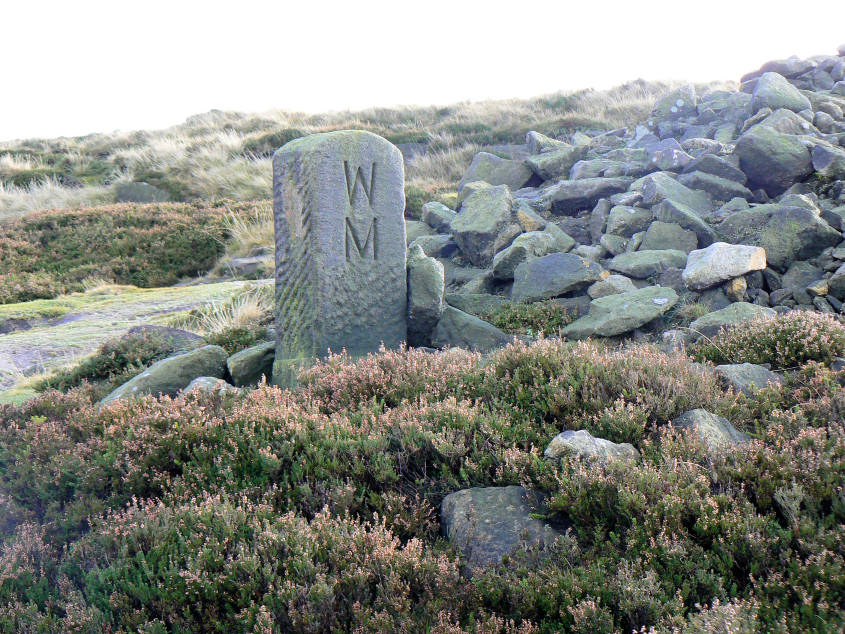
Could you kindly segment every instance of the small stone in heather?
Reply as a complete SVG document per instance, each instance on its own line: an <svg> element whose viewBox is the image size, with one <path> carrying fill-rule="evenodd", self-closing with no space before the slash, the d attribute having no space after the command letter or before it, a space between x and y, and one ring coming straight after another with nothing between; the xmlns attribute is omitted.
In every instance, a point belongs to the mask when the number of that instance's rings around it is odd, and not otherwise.
<svg viewBox="0 0 845 634"><path fill-rule="evenodd" d="M613 460L636 461L640 455L638 450L629 443L614 443L602 438L595 437L585 430L572 431L567 430L555 436L545 450L544 455L546 459L556 460L570 453L574 454L587 459L594 459L603 463Z"/></svg>
<svg viewBox="0 0 845 634"><path fill-rule="evenodd" d="M739 431L726 419L702 409L696 409L687 412L674 419L672 423L677 428L691 430L703 444L708 453L712 454L722 451L729 446L749 441L749 436Z"/></svg>
<svg viewBox="0 0 845 634"><path fill-rule="evenodd" d="M727 364L716 366L715 370L725 381L736 390L748 396L752 396L756 391L765 387L770 383L779 386L783 383L782 377L762 366L749 363L742 363L738 364Z"/></svg>

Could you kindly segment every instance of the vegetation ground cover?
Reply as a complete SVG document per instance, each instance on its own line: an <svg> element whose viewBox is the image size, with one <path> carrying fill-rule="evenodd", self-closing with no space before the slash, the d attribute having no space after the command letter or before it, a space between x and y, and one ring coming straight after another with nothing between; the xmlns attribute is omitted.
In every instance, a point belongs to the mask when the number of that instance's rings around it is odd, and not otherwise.
<svg viewBox="0 0 845 634"><path fill-rule="evenodd" d="M813 348L781 386L769 386L750 399L724 387L716 374L681 354L666 355L644 344L620 348L544 338L532 344L515 343L487 357L463 351L386 350L357 361L335 355L306 372L294 393L265 385L248 394L132 400L97 409L86 385L65 393L51 391L23 405L0 408L0 532L0 629L15 631L367 631L498 632L727 631L796 632L830 632L842 627L845 418L843 375L830 369L821 350ZM573 527L549 553L526 552L469 579L462 575L460 557L440 535L439 503L447 493L467 487L519 484L547 494L549 522L565 518ZM572 455L553 463L542 458L543 447L562 429L584 429L611 440L632 442L643 454L639 462L585 462ZM724 416L753 438L716 455L668 422L696 406ZM823 316L825 332L843 334L842 324ZM771 323L772 333L783 332L790 322L780 316ZM780 359L774 334L768 357Z"/></svg>

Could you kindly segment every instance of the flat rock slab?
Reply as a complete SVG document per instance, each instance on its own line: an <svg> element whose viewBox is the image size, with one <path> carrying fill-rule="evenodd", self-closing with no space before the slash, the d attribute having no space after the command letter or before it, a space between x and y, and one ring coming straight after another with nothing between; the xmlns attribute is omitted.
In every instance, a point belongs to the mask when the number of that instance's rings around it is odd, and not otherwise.
<svg viewBox="0 0 845 634"><path fill-rule="evenodd" d="M276 152L273 159L276 242L276 310L277 351L272 380L279 384L293 384L302 366L333 351L345 350L353 357L377 351L382 345L394 349L407 339L407 295L404 172L401 152L385 139L365 131L349 130L309 135L290 142Z"/></svg>
<svg viewBox="0 0 845 634"><path fill-rule="evenodd" d="M640 455L639 451L629 443L614 443L605 439L595 437L585 430L572 431L568 430L556 435L545 450L544 455L546 459L555 460L569 454L573 454L588 459L595 459L604 463L614 460L636 461Z"/></svg>
<svg viewBox="0 0 845 634"><path fill-rule="evenodd" d="M749 363L740 364L727 364L716 366L715 370L725 382L736 390L748 396L752 396L758 390L764 388L769 384L780 386L783 382L783 377L762 366Z"/></svg>
<svg viewBox="0 0 845 634"><path fill-rule="evenodd" d="M206 346L160 360L132 379L114 390L101 401L101 405L106 405L117 400L146 395L162 395L175 396L198 377L209 377L220 378L224 377L227 354L224 349L218 346Z"/></svg>
<svg viewBox="0 0 845 634"><path fill-rule="evenodd" d="M693 290L700 290L711 287L753 271L766 269L766 251L761 247L746 245L736 245L723 242L716 242L704 249L695 250L690 252L682 278L687 287Z"/></svg>
<svg viewBox="0 0 845 634"><path fill-rule="evenodd" d="M573 214L581 210L590 209L601 199L627 190L633 179L629 178L586 178L577 180L565 180L553 185L544 191L539 200L540 205L556 214Z"/></svg>
<svg viewBox="0 0 845 634"><path fill-rule="evenodd" d="M487 152L479 152L474 157L467 171L458 186L459 192L467 183L481 181L494 185L505 185L514 190L522 188L531 178L533 174L523 161L505 159Z"/></svg>
<svg viewBox="0 0 845 634"><path fill-rule="evenodd" d="M512 299L517 302L532 302L555 297L583 288L605 276L606 272L597 264L571 253L555 253L523 262L517 266L514 272L514 283L512 291Z"/></svg>
<svg viewBox="0 0 845 634"><path fill-rule="evenodd" d="M690 330L693 335L711 337L716 334L722 329L754 319L773 319L777 313L773 309L744 302L736 302L725 308L704 315L690 324Z"/></svg>
<svg viewBox="0 0 845 634"><path fill-rule="evenodd" d="M663 250L647 250L621 254L614 257L608 264L609 269L636 279L644 279L656 276L670 268L684 268L687 261L687 254L683 251L671 249Z"/></svg>
<svg viewBox="0 0 845 634"><path fill-rule="evenodd" d="M672 288L656 286L651 286L646 288L605 296L591 301L588 314L571 323L561 332L562 336L571 339L583 339L595 336L611 337L626 333L646 324L672 308L678 302L678 295Z"/></svg>
<svg viewBox="0 0 845 634"><path fill-rule="evenodd" d="M503 558L530 547L543 549L553 544L560 533L531 514L542 510L541 501L537 495L519 486L466 489L447 495L441 504L441 522L444 534L457 548L463 556L470 574L500 563Z"/></svg>
<svg viewBox="0 0 845 634"><path fill-rule="evenodd" d="M446 306L431 336L431 345L437 348L458 347L481 352L487 352L510 343L514 337L505 333L491 324L451 306Z"/></svg>

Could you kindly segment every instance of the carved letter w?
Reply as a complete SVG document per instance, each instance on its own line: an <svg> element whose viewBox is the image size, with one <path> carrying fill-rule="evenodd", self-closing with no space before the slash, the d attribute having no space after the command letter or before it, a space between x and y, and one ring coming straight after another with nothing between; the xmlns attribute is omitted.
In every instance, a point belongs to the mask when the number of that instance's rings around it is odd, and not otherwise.
<svg viewBox="0 0 845 634"><path fill-rule="evenodd" d="M360 184L370 206L372 205L372 196L375 179L375 162L371 165L368 176L362 167L354 168L349 165L348 161L344 161L343 163L347 186L348 198L350 205L354 205L354 195Z"/></svg>

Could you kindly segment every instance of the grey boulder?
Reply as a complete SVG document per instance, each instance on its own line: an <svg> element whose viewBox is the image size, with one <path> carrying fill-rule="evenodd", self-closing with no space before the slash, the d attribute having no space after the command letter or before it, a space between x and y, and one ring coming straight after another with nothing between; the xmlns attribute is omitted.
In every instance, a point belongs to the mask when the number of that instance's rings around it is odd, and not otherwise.
<svg viewBox="0 0 845 634"><path fill-rule="evenodd" d="M226 364L234 385L239 387L257 384L263 377L272 378L272 368L275 356L275 342L266 342L245 349L238 352L228 358Z"/></svg>
<svg viewBox="0 0 845 634"><path fill-rule="evenodd" d="M716 366L715 371L725 382L736 390L748 396L752 396L757 390L764 388L769 384L781 385L783 381L782 377L762 366L749 363L742 363L738 364L727 364Z"/></svg>
<svg viewBox="0 0 845 634"><path fill-rule="evenodd" d="M474 316L447 305L431 336L431 345L437 348L458 347L481 352L488 352L499 347L506 345L513 340L513 336L509 335L492 325Z"/></svg>
<svg viewBox="0 0 845 634"><path fill-rule="evenodd" d="M737 142L735 151L740 160L740 168L748 177L750 185L754 188L762 188L771 196L778 195L797 182L801 181L814 172L809 151L797 136L782 134L768 127L755 126L741 136Z"/></svg>
<svg viewBox="0 0 845 634"><path fill-rule="evenodd" d="M609 269L636 279L644 279L658 275L669 268L684 268L687 260L687 254L683 251L672 249L648 250L620 254L614 257L608 264Z"/></svg>
<svg viewBox="0 0 845 634"><path fill-rule="evenodd" d="M521 161L505 159L486 152L479 152L474 157L467 171L458 186L459 191L468 183L476 181L483 181L492 185L505 185L514 190L519 189L526 185L532 176L532 171Z"/></svg>
<svg viewBox="0 0 845 634"><path fill-rule="evenodd" d="M571 253L555 253L521 263L514 271L514 285L512 291L512 300L519 302L531 302L561 296L570 292L581 289L598 280L603 276L603 270L599 265Z"/></svg>
<svg viewBox="0 0 845 634"><path fill-rule="evenodd" d="M665 313L678 302L678 294L673 289L659 286L652 286L639 289L605 296L591 301L588 314L571 323L561 332L562 336L571 339L583 339L596 336L610 337L624 334L642 326Z"/></svg>
<svg viewBox="0 0 845 634"><path fill-rule="evenodd" d="M432 257L427 256L419 246L414 246L409 250L408 257L408 343L412 346L429 346L432 333L445 309L444 295L445 291L444 265Z"/></svg>
<svg viewBox="0 0 845 634"><path fill-rule="evenodd" d="M745 302L735 302L725 308L706 314L690 323L690 330L693 335L711 337L716 334L722 329L755 319L772 319L777 313L773 309Z"/></svg>
<svg viewBox="0 0 845 634"><path fill-rule="evenodd" d="M690 430L702 443L709 454L717 453L731 446L748 441L749 437L735 428L727 419L700 408L683 413L672 421L673 426L682 429Z"/></svg>
<svg viewBox="0 0 845 634"><path fill-rule="evenodd" d="M703 249L693 251L689 254L682 278L687 287L693 290L700 290L718 285L725 281L744 275L752 271L766 269L766 252L761 246L735 245L722 242L716 242Z"/></svg>
<svg viewBox="0 0 845 634"><path fill-rule="evenodd" d="M614 460L636 461L639 457L639 451L629 443L614 443L605 439L595 437L585 430L572 431L568 430L555 436L545 450L544 455L546 459L555 460L569 454L573 454L588 459L595 459L600 462L605 463Z"/></svg>

